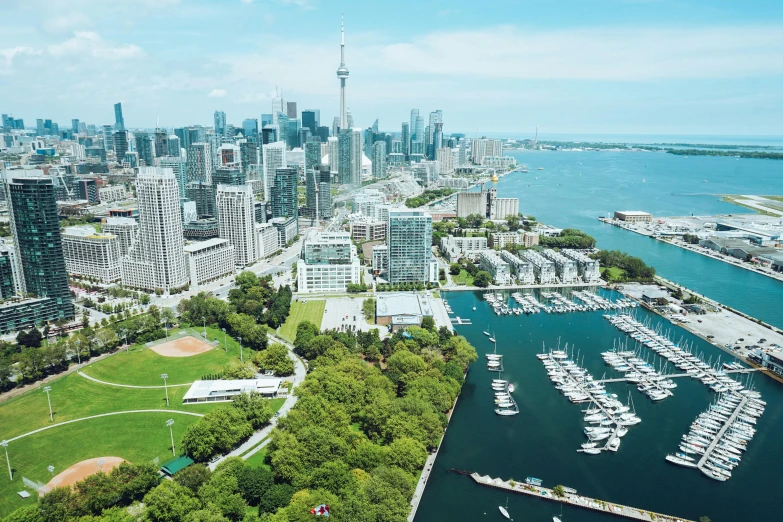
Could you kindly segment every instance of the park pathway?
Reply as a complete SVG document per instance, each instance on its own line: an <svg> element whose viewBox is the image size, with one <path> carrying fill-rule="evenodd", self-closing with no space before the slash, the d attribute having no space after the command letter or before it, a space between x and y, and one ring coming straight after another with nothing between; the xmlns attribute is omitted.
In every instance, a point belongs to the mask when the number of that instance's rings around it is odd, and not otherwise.
<svg viewBox="0 0 783 522"><path fill-rule="evenodd" d="M87 379L100 384L118 387L128 388L143 389L163 389L167 387L177 387L190 386L194 383L174 384L168 384L167 386L159 385L141 386L143 385L131 385L115 383L108 382L97 379L86 374L81 371L76 372L81 376Z"/></svg>
<svg viewBox="0 0 783 522"><path fill-rule="evenodd" d="M212 470L221 462L227 458L241 455L244 461L259 451L269 443L271 439L268 438L280 418L284 417L297 402L297 398L293 393L295 389L304 379L306 375L306 369L303 361L296 356L293 352L293 345L279 337L273 335L269 335L268 340L281 344L289 350L289 356L294 360L294 374L290 379L293 385L284 404L278 411L278 415L272 418L269 424L262 429L256 432L246 441L241 445L232 451L209 463L208 467Z"/></svg>
<svg viewBox="0 0 783 522"><path fill-rule="evenodd" d="M66 421L37 429L15 437L6 440L10 442L47 430L69 424L97 418L117 415L143 413L166 413L187 415L199 417L205 416L202 414L177 410L157 409L147 409L143 410L131 410L105 413Z"/></svg>

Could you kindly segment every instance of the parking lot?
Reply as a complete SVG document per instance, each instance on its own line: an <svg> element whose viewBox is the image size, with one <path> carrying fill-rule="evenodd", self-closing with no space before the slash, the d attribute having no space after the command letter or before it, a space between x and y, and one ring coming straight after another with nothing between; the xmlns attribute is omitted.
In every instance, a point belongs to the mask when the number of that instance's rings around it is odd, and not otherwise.
<svg viewBox="0 0 783 522"><path fill-rule="evenodd" d="M355 298L342 297L327 299L321 327L324 330L328 329L347 330L345 329L368 331L374 328L378 328L382 339L385 335L386 327L368 324L364 317L362 306L364 299L359 297Z"/></svg>

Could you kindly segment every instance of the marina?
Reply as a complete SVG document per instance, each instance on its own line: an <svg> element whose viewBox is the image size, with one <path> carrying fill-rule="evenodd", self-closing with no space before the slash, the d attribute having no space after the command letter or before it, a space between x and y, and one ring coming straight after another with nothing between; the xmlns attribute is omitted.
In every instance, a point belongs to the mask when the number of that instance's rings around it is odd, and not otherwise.
<svg viewBox="0 0 783 522"><path fill-rule="evenodd" d="M618 310L634 308L639 306L634 300L619 296L616 300L612 301L592 292L585 290L571 290L571 296L577 299L575 301L560 292L548 291L552 289L545 286L540 292L541 299L549 304L547 304L537 299L533 293L514 292L510 294L511 304L503 292L485 292L482 297L492 308L496 315L529 315L543 312L548 313L560 314L572 312L591 312L601 310Z"/></svg>

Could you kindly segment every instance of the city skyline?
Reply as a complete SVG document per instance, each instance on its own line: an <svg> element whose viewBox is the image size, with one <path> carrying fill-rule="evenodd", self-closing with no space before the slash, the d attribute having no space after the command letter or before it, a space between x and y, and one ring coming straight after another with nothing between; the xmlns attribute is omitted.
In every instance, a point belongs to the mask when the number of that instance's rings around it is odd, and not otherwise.
<svg viewBox="0 0 783 522"><path fill-rule="evenodd" d="M320 108L324 123L339 113L339 94L334 81L338 18L345 12L352 74L347 106L360 128L379 118L381 130L397 130L413 107L426 113L439 108L446 114L443 131L532 137L538 125L544 138L548 133L589 133L751 135L777 134L783 106L776 87L783 73L777 59L783 51L783 7L760 1L735 6L728 2L698 2L699 10L668 2L610 2L612 9L597 10L574 1L525 8L511 3L493 10L461 2L438 2L418 9L416 18L404 16L408 9L376 11L380 8L352 2L284 1L240 1L212 4L201 1L142 1L116 9L92 0L77 0L74 4L50 6L39 22L16 23L0 37L0 96L7 102L2 111L24 119L29 127L36 118L51 118L63 125L75 119L96 124L113 123L112 105L122 101L126 128L155 128L157 120L165 127L212 123L214 110L226 111L228 122L240 127L242 121L269 112L276 86L301 108ZM40 4L16 1L4 7L11 20L34 20L30 15ZM58 78L58 83L30 81L41 69ZM116 28L107 24L118 17L124 21ZM525 17L511 17L516 6ZM270 40L258 37L259 27ZM291 23L298 38L291 39Z"/></svg>

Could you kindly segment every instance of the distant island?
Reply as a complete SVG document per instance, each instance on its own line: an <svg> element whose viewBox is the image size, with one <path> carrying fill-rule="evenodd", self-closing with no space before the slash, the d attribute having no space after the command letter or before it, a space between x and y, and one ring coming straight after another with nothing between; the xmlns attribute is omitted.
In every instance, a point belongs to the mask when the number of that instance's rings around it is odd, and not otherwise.
<svg viewBox="0 0 783 522"><path fill-rule="evenodd" d="M629 143L583 142L573 141L540 141L535 143L530 140L523 140L516 149L521 150L535 148L550 150L578 149L585 150L645 151L662 152L685 156L731 156L744 158L767 159L783 159L783 147L777 146L731 145L690 144L680 143L633 144ZM515 150L512 145L508 150Z"/></svg>
<svg viewBox="0 0 783 522"><path fill-rule="evenodd" d="M774 159L778 160L783 159L783 153L779 152L756 151L742 150L724 150L684 149L665 149L667 153L679 155L690 156L732 156L744 158L767 159Z"/></svg>

